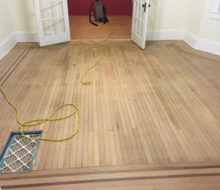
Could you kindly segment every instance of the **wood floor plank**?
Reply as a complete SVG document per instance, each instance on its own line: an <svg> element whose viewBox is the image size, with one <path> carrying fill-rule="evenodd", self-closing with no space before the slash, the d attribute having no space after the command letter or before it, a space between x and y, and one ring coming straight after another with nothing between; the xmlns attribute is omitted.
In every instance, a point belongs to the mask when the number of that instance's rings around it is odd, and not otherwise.
<svg viewBox="0 0 220 190"><path fill-rule="evenodd" d="M192 166L194 167L187 166L183 167L175 166L168 167L150 166L143 165L141 166L128 166L102 167L90 168L70 169L66 170L62 169L58 170L35 171L28 174L14 174L2 176L5 178L0 178L0 186L4 189L51 189L53 188L58 189L62 188L67 189L77 188L82 189L130 189L143 189L147 188L154 189L193 189L208 189L210 188L217 189L220 184L219 179L220 173L220 167L214 166L215 167L207 166Z"/></svg>
<svg viewBox="0 0 220 190"><path fill-rule="evenodd" d="M219 118L220 112L220 97L219 84L220 58L209 54L204 54L189 48L182 41L148 42L146 50L141 50L129 41L111 41L106 44L106 50L104 54L104 58L99 65L86 76L85 80L92 81L93 85L84 87L80 104L82 115L82 127L78 135L66 142L60 143L41 142L36 158L33 170L47 170L54 169L120 165L181 163L186 162L201 163L211 163L220 161L220 122ZM80 77L87 67L96 61L100 54L102 47L98 45L82 45L77 40L70 43L41 48L33 44L18 44L9 55L1 61L2 66L1 71L6 73L9 71L7 65L12 66L20 56L19 64L3 85L4 89L12 100L18 107L21 113L20 118L24 120L48 116L54 108L63 103L75 103L80 83ZM77 116L64 121L49 122L37 127L26 128L26 130L43 130L43 137L61 138L67 136L77 128ZM15 114L0 95L0 140L0 148L2 149L11 131L18 131L18 126L15 120ZM72 108L65 108L55 115L58 116L65 115L71 112Z"/></svg>
<svg viewBox="0 0 220 190"><path fill-rule="evenodd" d="M80 39L106 39L106 34L107 36L111 34L111 39L130 39L131 37L131 24L132 20L131 16L109 16L109 23L105 24L99 23L99 24L98 28L90 24L87 16L75 16L71 15L69 18L70 22L71 40Z"/></svg>

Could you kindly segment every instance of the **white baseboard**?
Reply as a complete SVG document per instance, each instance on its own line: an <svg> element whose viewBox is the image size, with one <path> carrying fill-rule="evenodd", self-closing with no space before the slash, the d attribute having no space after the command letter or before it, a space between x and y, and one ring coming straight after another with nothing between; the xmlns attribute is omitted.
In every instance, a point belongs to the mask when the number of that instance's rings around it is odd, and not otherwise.
<svg viewBox="0 0 220 190"><path fill-rule="evenodd" d="M38 42L38 37L37 33L31 32L33 33L21 32L14 32L16 33L12 33L7 39L0 43L0 60L15 46L17 42Z"/></svg>
<svg viewBox="0 0 220 190"><path fill-rule="evenodd" d="M182 30L148 30L147 35L147 40L180 40L182 37Z"/></svg>
<svg viewBox="0 0 220 190"><path fill-rule="evenodd" d="M192 47L196 49L214 54L219 55L220 55L220 42L217 42L203 39L199 38L193 34L183 30L149 30L147 34L147 40L183 40ZM33 32L30 33L18 31L10 35L7 39L0 43L0 59L1 59L15 46L17 42L38 42L38 38L37 33Z"/></svg>
<svg viewBox="0 0 220 190"><path fill-rule="evenodd" d="M204 39L199 38L192 34L186 31L183 32L183 36L182 40L184 40L187 44L196 49L199 50L214 54L219 55L220 55L220 42L217 42Z"/></svg>
<svg viewBox="0 0 220 190"><path fill-rule="evenodd" d="M189 32L182 30L149 30L147 34L147 40L182 40L195 49L207 52L218 55L220 55L220 42L217 42L203 39L199 38L195 35Z"/></svg>
<svg viewBox="0 0 220 190"><path fill-rule="evenodd" d="M203 39L198 38L197 40L197 44L196 49L207 52L218 55L220 56L220 42L211 41Z"/></svg>
<svg viewBox="0 0 220 190"><path fill-rule="evenodd" d="M187 44L196 49L197 43L197 39L196 35L193 34L186 31L182 31L182 38L181 39L187 43Z"/></svg>
<svg viewBox="0 0 220 190"><path fill-rule="evenodd" d="M17 42L15 33L12 34L6 39L4 41L0 43L0 60L15 46Z"/></svg>
<svg viewBox="0 0 220 190"><path fill-rule="evenodd" d="M40 41L38 40L38 36L37 33L33 32L29 32L31 33L17 31L16 34L17 43L18 42L36 42Z"/></svg>

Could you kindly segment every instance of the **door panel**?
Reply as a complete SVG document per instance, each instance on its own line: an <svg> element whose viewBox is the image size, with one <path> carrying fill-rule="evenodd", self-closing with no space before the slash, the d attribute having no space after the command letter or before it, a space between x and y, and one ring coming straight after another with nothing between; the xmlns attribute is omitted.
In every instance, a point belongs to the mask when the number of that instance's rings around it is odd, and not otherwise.
<svg viewBox="0 0 220 190"><path fill-rule="evenodd" d="M133 3L132 23L132 27L131 38L137 45L143 49L145 48L146 44L147 30L148 12L149 4L149 0L134 0Z"/></svg>
<svg viewBox="0 0 220 190"><path fill-rule="evenodd" d="M44 46L49 45L70 41L69 19L67 3L67 0L34 0L35 13L37 22L38 34L39 38L40 46Z"/></svg>

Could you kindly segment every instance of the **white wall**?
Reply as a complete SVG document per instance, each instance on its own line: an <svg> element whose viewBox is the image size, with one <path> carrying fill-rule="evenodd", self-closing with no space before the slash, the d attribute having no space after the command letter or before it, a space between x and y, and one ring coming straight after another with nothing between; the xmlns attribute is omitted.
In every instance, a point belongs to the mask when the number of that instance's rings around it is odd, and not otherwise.
<svg viewBox="0 0 220 190"><path fill-rule="evenodd" d="M220 20L215 20L211 18L210 17L210 13L212 5L212 0L186 0L188 1L187 6L186 17L184 26L185 30L183 34L183 39L191 46L196 49L197 49L220 55Z"/></svg>
<svg viewBox="0 0 220 190"><path fill-rule="evenodd" d="M9 0L0 0L0 43L6 39L13 33L14 29L13 24L11 20L11 14L10 9L11 11L10 4L11 4Z"/></svg>
<svg viewBox="0 0 220 190"><path fill-rule="evenodd" d="M32 0L0 0L0 43L8 37L15 32L22 32L27 33L36 32L36 24Z"/></svg>
<svg viewBox="0 0 220 190"><path fill-rule="evenodd" d="M210 40L219 41L220 37L218 33L220 30L220 21L214 20L209 18L209 13L211 6L211 0L151 0L151 6L150 10L148 28L151 30L186 30L192 33L201 38L210 39ZM34 13L32 0L16 0L13 4L13 24L15 25L16 31L31 32L36 32L36 22L34 17ZM2 2L5 0L0 0Z"/></svg>
<svg viewBox="0 0 220 190"><path fill-rule="evenodd" d="M188 6L187 10L186 15L185 29L189 32L195 35L199 38L200 38L217 42L220 42L220 20L215 20L210 18L210 13L212 2L212 0L188 0Z"/></svg>
<svg viewBox="0 0 220 190"><path fill-rule="evenodd" d="M199 35L202 22L203 13L204 7L204 0L187 0L187 9L185 13L185 18L184 29L193 34L197 36ZM208 9L207 11L209 11Z"/></svg>
<svg viewBox="0 0 220 190"><path fill-rule="evenodd" d="M150 0L151 6L149 10L149 17L148 26L150 30L168 30L175 29L175 30L179 29L183 29L186 17L185 15L187 8L187 0Z"/></svg>
<svg viewBox="0 0 220 190"><path fill-rule="evenodd" d="M211 9L212 1L213 0L157 0L151 0L151 6L150 10L149 17L148 29L153 31L164 30L185 30L199 38L206 40L214 41L216 42L220 42L220 20L211 19L209 13Z"/></svg>
<svg viewBox="0 0 220 190"><path fill-rule="evenodd" d="M212 1L210 0L205 0L203 10L202 24L201 24L199 37L203 39L207 39L215 41L220 42L220 20L211 19L210 17L209 10L211 9Z"/></svg>
<svg viewBox="0 0 220 190"><path fill-rule="evenodd" d="M18 42L30 42L37 41L36 28L36 22L35 20L33 7L32 0L0 0L0 59L10 51L10 49L14 47L14 45Z"/></svg>
<svg viewBox="0 0 220 190"><path fill-rule="evenodd" d="M31 0L14 0L13 6L10 7L13 9L12 21L15 27L16 31L29 32L36 32L36 23L35 18L33 5L33 1Z"/></svg>
<svg viewBox="0 0 220 190"><path fill-rule="evenodd" d="M10 51L10 49L17 43L16 38L14 35L15 29L14 24L12 20L12 10L11 5L12 7L13 2L9 0L0 0L0 59Z"/></svg>

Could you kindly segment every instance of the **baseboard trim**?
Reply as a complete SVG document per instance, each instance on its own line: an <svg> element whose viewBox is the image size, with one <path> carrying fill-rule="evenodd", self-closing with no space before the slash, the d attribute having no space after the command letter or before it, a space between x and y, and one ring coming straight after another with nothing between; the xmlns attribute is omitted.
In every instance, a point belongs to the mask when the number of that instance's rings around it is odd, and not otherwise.
<svg viewBox="0 0 220 190"><path fill-rule="evenodd" d="M198 39L197 42L197 44L196 49L207 52L218 55L220 56L220 43L219 43L212 41L202 39Z"/></svg>
<svg viewBox="0 0 220 190"><path fill-rule="evenodd" d="M220 55L220 42L217 42L199 38L193 34L187 31L181 30L149 30L147 34L147 40L182 40L195 49L199 50L218 55ZM37 33L33 32L28 33L26 32L18 31L16 32L11 34L7 39L0 43L0 60L15 46L17 42L39 42Z"/></svg>
<svg viewBox="0 0 220 190"><path fill-rule="evenodd" d="M17 30L16 35L17 42L39 42L37 33L33 32L28 33L26 32L18 31Z"/></svg>
<svg viewBox="0 0 220 190"><path fill-rule="evenodd" d="M147 40L178 40L182 39L182 30L148 30L147 35Z"/></svg>
<svg viewBox="0 0 220 190"><path fill-rule="evenodd" d="M220 42L217 42L204 39L199 38L192 34L186 31L183 32L183 36L182 40L183 40L189 45L195 49L207 52L212 54L219 55L220 55Z"/></svg>
<svg viewBox="0 0 220 190"><path fill-rule="evenodd" d="M38 42L38 37L37 33L33 32L31 33L23 32L17 31L19 32L15 32L9 35L9 37L4 40L4 41L0 43L0 60L17 44L15 43L22 42Z"/></svg>
<svg viewBox="0 0 220 190"><path fill-rule="evenodd" d="M186 31L182 31L182 38L180 38L184 41L189 45L195 49L196 49L197 43L197 39L196 35L193 34Z"/></svg>
<svg viewBox="0 0 220 190"><path fill-rule="evenodd" d="M17 42L16 37L16 35L17 34L13 33L9 35L9 37L2 42L0 44L0 60L15 46Z"/></svg>
<svg viewBox="0 0 220 190"><path fill-rule="evenodd" d="M213 54L220 55L220 42L217 42L199 38L195 35L187 31L181 30L149 30L147 34L147 40L182 40L195 49L207 52Z"/></svg>

